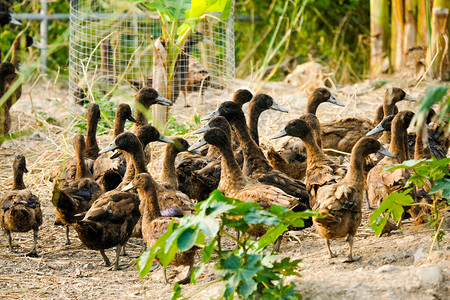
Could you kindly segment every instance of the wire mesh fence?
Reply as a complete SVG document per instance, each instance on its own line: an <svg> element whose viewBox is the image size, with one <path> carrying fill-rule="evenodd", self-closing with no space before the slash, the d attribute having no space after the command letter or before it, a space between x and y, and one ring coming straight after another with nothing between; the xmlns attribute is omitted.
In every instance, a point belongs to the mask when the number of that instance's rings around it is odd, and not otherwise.
<svg viewBox="0 0 450 300"><path fill-rule="evenodd" d="M115 91L130 87L139 88L152 85L152 66L153 62L152 47L152 40L162 35L159 17L156 13L139 6L130 6L129 1L72 0L70 9L69 90L75 101L82 103L93 99L97 100L110 95ZM235 71L234 42L234 15L232 11L230 18L226 22L213 18L207 18L197 26L197 33L191 33L181 52L189 59L188 68L183 68L177 71L182 72L186 83L181 89L181 94L198 91L202 92L206 89L233 89Z"/></svg>

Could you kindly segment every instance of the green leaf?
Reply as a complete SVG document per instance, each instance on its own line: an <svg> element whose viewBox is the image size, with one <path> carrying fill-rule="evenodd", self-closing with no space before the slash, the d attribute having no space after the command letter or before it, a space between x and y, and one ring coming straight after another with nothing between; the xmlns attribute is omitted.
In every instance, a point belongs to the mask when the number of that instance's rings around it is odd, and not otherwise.
<svg viewBox="0 0 450 300"><path fill-rule="evenodd" d="M429 192L429 194L434 194L442 190L442 197L447 198L445 199L450 199L450 179L446 178L442 178L435 181L435 185L436 184Z"/></svg>
<svg viewBox="0 0 450 300"><path fill-rule="evenodd" d="M178 249L182 252L190 249L194 244L197 238L197 237L199 230L197 229L195 230L191 228L186 228L188 229L184 230L177 240L177 245Z"/></svg>
<svg viewBox="0 0 450 300"><path fill-rule="evenodd" d="M173 287L173 293L171 297L171 300L175 300L181 298L182 296L181 291L182 293L182 290L179 284L177 283L175 283Z"/></svg>
<svg viewBox="0 0 450 300"><path fill-rule="evenodd" d="M217 243L217 239L213 239L210 243L203 248L202 253L202 263L206 263L210 260L211 256L214 251L214 249Z"/></svg>
<svg viewBox="0 0 450 300"><path fill-rule="evenodd" d="M375 222L371 223L371 228L375 233L377 237L379 237L387 222L388 218L387 214L386 216L381 218L377 218Z"/></svg>
<svg viewBox="0 0 450 300"><path fill-rule="evenodd" d="M430 85L426 90L424 97L420 101L421 106L415 115L412 121L412 124L416 124L417 128L422 128L422 127L426 120L427 115L429 110L433 105L438 103L442 100L444 96L446 96L449 88L448 86L440 85Z"/></svg>
<svg viewBox="0 0 450 300"><path fill-rule="evenodd" d="M274 243L277 239L279 237L288 229L288 225L283 223L281 223L276 226L272 227L270 227L262 237L258 239L258 240L255 251L258 251L265 248L269 245Z"/></svg>

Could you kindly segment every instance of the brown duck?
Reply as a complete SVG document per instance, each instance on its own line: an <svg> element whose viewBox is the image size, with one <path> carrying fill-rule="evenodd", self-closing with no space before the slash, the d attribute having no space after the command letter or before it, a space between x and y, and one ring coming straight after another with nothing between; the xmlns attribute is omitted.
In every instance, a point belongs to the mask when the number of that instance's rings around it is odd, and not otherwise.
<svg viewBox="0 0 450 300"><path fill-rule="evenodd" d="M38 257L36 249L39 226L42 225L42 214L39 199L32 193L30 189L26 189L23 179L23 174L27 172L25 156L19 155L15 159L13 165L13 170L14 178L12 190L6 193L0 202L1 206L0 213L0 224L2 228L8 236L8 242L10 251L13 252L11 232L27 232L33 229L33 239L34 237L33 249L26 255L32 257Z"/></svg>

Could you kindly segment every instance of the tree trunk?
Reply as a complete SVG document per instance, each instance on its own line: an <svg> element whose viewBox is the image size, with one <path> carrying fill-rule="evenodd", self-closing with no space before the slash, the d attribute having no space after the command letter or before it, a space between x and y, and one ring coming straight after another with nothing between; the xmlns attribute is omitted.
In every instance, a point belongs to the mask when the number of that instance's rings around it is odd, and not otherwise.
<svg viewBox="0 0 450 300"><path fill-rule="evenodd" d="M405 14L404 35L404 39L403 48L405 53L410 49L416 46L417 24L416 18L417 14L417 0L405 0Z"/></svg>
<svg viewBox="0 0 450 300"><path fill-rule="evenodd" d="M427 0L418 0L417 13L417 37L416 44L421 46L425 46L429 44L428 37L427 19L426 14L427 16L426 8L427 10L426 2Z"/></svg>
<svg viewBox="0 0 450 300"><path fill-rule="evenodd" d="M388 46L389 48L388 41L389 30L388 32L389 19L388 0L371 0L370 13L371 46L370 70L372 75L376 76L385 71L389 68L389 61L387 60Z"/></svg>
<svg viewBox="0 0 450 300"><path fill-rule="evenodd" d="M433 79L444 80L450 80L450 70L448 44L449 22L447 22L449 13L450 4L450 0L436 0L432 11L431 22L431 39L427 59L427 65L431 65L430 72Z"/></svg>
<svg viewBox="0 0 450 300"><path fill-rule="evenodd" d="M391 28L391 63L395 72L401 69L403 65L403 59L404 55L403 46L404 24L404 9L403 0L392 0Z"/></svg>
<svg viewBox="0 0 450 300"><path fill-rule="evenodd" d="M158 93L167 98L170 99L170 96L168 92L168 78L167 65L168 67L167 58L167 51L164 44L166 43L159 38L154 41L153 46L153 79L152 83L153 87ZM152 108L153 126L155 126L159 131L163 133L168 120L169 107L160 105L153 105Z"/></svg>

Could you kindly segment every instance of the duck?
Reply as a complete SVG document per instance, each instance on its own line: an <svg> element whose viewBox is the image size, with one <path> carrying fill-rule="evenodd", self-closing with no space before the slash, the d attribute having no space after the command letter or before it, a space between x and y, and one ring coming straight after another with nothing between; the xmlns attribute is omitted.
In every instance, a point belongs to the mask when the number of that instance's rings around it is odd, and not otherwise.
<svg viewBox="0 0 450 300"><path fill-rule="evenodd" d="M217 147L220 151L222 156L221 161L221 176L218 189L223 192L226 196L236 198L242 201L252 201L257 203L265 209L273 205L282 205L288 209L292 209L302 204L300 199L289 195L281 189L274 186L261 183L259 181L244 174L237 163L233 153L229 136L221 128L214 127L207 130L202 137L193 144L188 150L193 150L199 148L208 143ZM306 209L305 205L302 209Z"/></svg>
<svg viewBox="0 0 450 300"><path fill-rule="evenodd" d="M18 20L11 16L12 15L8 12L0 12L0 27L2 27L9 24L20 26L22 25L22 23L18 21Z"/></svg>
<svg viewBox="0 0 450 300"><path fill-rule="evenodd" d="M148 173L148 171L144 159L144 154L142 145L136 136L132 133L128 132L124 132L118 136L108 145L99 152L104 153L118 149L127 152L130 156L134 166L135 174L142 173ZM192 203L188 197L180 192L166 187L156 182L156 186L158 193L158 200L161 208L167 216L182 216L186 213L192 211L193 207Z"/></svg>
<svg viewBox="0 0 450 300"><path fill-rule="evenodd" d="M131 183L122 189L124 190L137 189L140 199L143 205L141 205L142 221L142 234L144 242L147 248L152 248L159 238L167 232L167 228L174 218L163 216L160 206L156 183L148 172L137 174ZM189 284L194 265L195 257L198 247L195 246L188 250L188 251L177 253L171 263L171 265L178 266L190 266L187 275L184 279L177 282L179 284ZM164 267L164 278L167 285L169 282L166 274L166 270ZM179 218L175 218L175 222L179 222Z"/></svg>
<svg viewBox="0 0 450 300"><path fill-rule="evenodd" d="M294 178L299 179L304 178L305 162L306 157L302 141L294 137L289 137L280 140L280 142L274 147L270 147L267 154L269 162L274 169L281 171ZM307 114L316 115L319 105L326 102L343 107L344 105L334 97L334 95L326 88L321 87L313 90L313 92L309 95L303 116L309 116ZM291 165L298 165L298 164L302 165L298 172L289 167ZM315 118L311 121L315 122ZM318 125L313 126L320 126L320 122Z"/></svg>
<svg viewBox="0 0 450 300"><path fill-rule="evenodd" d="M142 87L135 96L135 112L134 117L136 121L130 130L134 134L138 126L148 125L147 111L149 110L151 106L155 104L159 104L165 106L172 106L172 101L171 101L160 94L154 89L150 87Z"/></svg>
<svg viewBox="0 0 450 300"><path fill-rule="evenodd" d="M286 141L291 141L290 143L286 143L277 151L274 147L270 147L267 153L267 158L273 168L282 172L295 179L303 180L306 174L307 162L307 157L304 143L301 139L289 137L291 138ZM305 113L298 118L308 123L312 130L313 135L318 147L322 148L321 144L320 127L320 123L315 115L310 113Z"/></svg>
<svg viewBox="0 0 450 300"><path fill-rule="evenodd" d="M37 196L33 194L31 190L26 188L23 179L23 174L28 172L26 165L26 158L22 155L17 155L14 160L13 165L13 169L14 179L12 189L5 194L1 200L0 219L0 225L8 237L8 241L10 252L13 253L11 232L27 232L33 229L33 249L25 256L34 257L39 257L36 249L39 229L43 221L40 202Z"/></svg>
<svg viewBox="0 0 450 300"><path fill-rule="evenodd" d="M324 123L321 124L322 146L327 149L333 149L344 152L349 153L357 141L373 128L377 123L376 122L379 117L378 107L374 122L365 118L351 117ZM396 108L396 103L403 100L415 101L415 98L409 95L402 89L394 87L387 89L384 97L383 104L379 107L383 107L383 114L387 116L395 113Z"/></svg>
<svg viewBox="0 0 450 300"><path fill-rule="evenodd" d="M11 126L11 117L9 112L11 107L17 100L14 92L4 103L0 104L0 146L4 140L2 137L9 133ZM16 69L15 71L14 65L8 62L4 62L0 64L0 99L7 93L11 86L17 78Z"/></svg>
<svg viewBox="0 0 450 300"><path fill-rule="evenodd" d="M284 128L270 138L271 139L277 139L288 135L297 137L301 139L305 146L307 154L307 164L305 180L306 188L309 195L310 208L316 205L319 190L328 185L333 184L344 177L346 172L345 168L342 167L329 160L322 150L318 145L317 140L320 140L320 136L317 134L318 132L312 129L310 125L304 119L300 118L289 121ZM313 115L310 114L307 116L314 119ZM317 135L313 135L315 131Z"/></svg>
<svg viewBox="0 0 450 300"><path fill-rule="evenodd" d="M279 171L272 168L265 157L262 151L251 137L246 123L244 114L241 108L235 103L231 101L226 101L221 104L218 109L209 115L203 118L203 120L208 120L215 116L224 116L234 129L238 138L244 154L244 161L243 170L244 174L262 183L274 186L279 188L288 194L297 198L299 198L302 205L309 206L309 197L304 183L294 179Z"/></svg>
<svg viewBox="0 0 450 300"><path fill-rule="evenodd" d="M362 216L362 207L365 176L363 167L365 159L369 154L378 152L391 158L396 157L384 148L377 140L367 137L362 137L355 145L352 150L351 155L349 169L345 177L335 183L327 185L318 190L317 200L312 208L320 213L324 218L313 217L313 223L318 235L325 239L330 258L337 256L331 251L330 244L330 240L333 239L346 237L349 244L349 254L344 262L354 262L352 253L353 247L353 239L361 222Z"/></svg>
<svg viewBox="0 0 450 300"><path fill-rule="evenodd" d="M94 201L91 207L85 212L76 215L77 219L74 226L80 240L89 249L99 251L107 267L112 264L103 250L116 246L116 258L113 269L120 270L119 260L120 250L126 243L130 237L136 224L140 218L140 213L139 208L140 202L137 194L113 190L102 195Z"/></svg>
<svg viewBox="0 0 450 300"><path fill-rule="evenodd" d="M379 206L382 201L393 192L403 189L410 175L409 171L405 169L399 169L392 171L381 172L385 166L397 164L409 159L407 139L407 130L414 115L414 113L410 111L401 111L392 119L391 130L391 142L388 150L396 157L394 158L386 156L381 160L369 171L367 176L368 196L368 203L370 208Z"/></svg>
<svg viewBox="0 0 450 300"><path fill-rule="evenodd" d="M121 156L115 159L111 159L109 155L105 153L98 156L93 165L93 175L95 180L102 185L105 191L109 191L115 189L121 182L126 170L126 163L125 158ZM113 139L123 132L126 120L133 122L137 122L133 116L130 106L122 102L117 108L115 116L114 126Z"/></svg>
<svg viewBox="0 0 450 300"><path fill-rule="evenodd" d="M20 33L13 42L12 47L11 61L10 61L14 66L15 68L19 69L20 65L23 60L25 56L25 50L30 47L41 49L42 47L36 43L32 37L26 34L22 33ZM20 95L19 97L16 98L20 98Z"/></svg>
<svg viewBox="0 0 450 300"><path fill-rule="evenodd" d="M221 173L221 157L220 150L213 145L209 145L208 154L204 157L198 158L196 156L194 164L187 160L183 160L180 164L185 164L186 166L177 170L179 184L180 190L190 197L191 199L195 199L198 201L202 201L208 198L211 192L217 189L220 181ZM193 133L198 134L205 133L208 129L217 127L222 129L226 133L228 137L231 137L231 129L227 120L221 116L217 116L207 121L209 122ZM203 164L203 168L199 169L193 168L188 171L188 174L179 170L188 170L188 167L194 165L199 164L200 159Z"/></svg>
<svg viewBox="0 0 450 300"><path fill-rule="evenodd" d="M269 109L286 113L288 113L288 110L276 103L272 97L266 94L257 94L250 102L248 112L249 118L248 125L250 132L251 136L259 147L258 121L261 113Z"/></svg>
<svg viewBox="0 0 450 300"><path fill-rule="evenodd" d="M75 223L77 219L75 215L87 211L95 200L103 193L101 186L95 181L90 171L86 165L84 155L86 146L84 136L79 134L74 137L74 148L76 155L76 163L77 167L75 179L68 179L64 171L60 172L59 178L56 178L53 189L52 198L52 202L55 208L55 225L64 225L66 228L66 245L70 245L71 243L69 235L69 226Z"/></svg>

